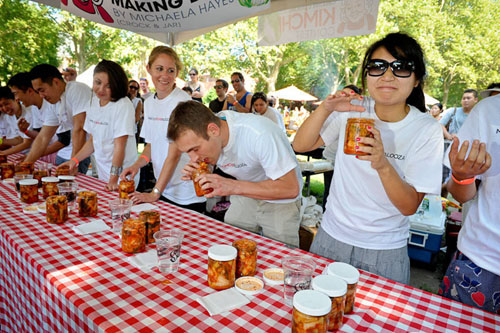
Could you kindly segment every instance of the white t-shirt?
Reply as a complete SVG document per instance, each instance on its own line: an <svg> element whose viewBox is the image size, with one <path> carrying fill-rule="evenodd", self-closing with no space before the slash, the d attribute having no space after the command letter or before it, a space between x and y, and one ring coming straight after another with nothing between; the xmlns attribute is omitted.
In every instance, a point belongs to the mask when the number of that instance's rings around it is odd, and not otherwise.
<svg viewBox="0 0 500 333"><path fill-rule="evenodd" d="M294 202L301 196L302 182L301 172L293 150L285 134L276 125L261 117L250 114L239 113L232 111L220 111L217 116L227 121L229 129L229 136L228 143L223 149L216 164L223 171L239 180L254 182L258 182L271 179L275 180L283 176L294 168L300 186L299 195L294 199L271 200L264 200L269 202L278 203Z"/></svg>
<svg viewBox="0 0 500 333"><path fill-rule="evenodd" d="M102 107L99 104L99 99L94 96L90 108L87 112L84 126L84 130L88 133L92 135L93 140L94 152L99 178L107 183L109 180L114 150L114 139L120 137L127 135L128 136L126 144L124 157L122 167L126 168L132 165L137 158L137 148L134 133L134 117L135 112L132 103L127 96L115 102L110 102ZM139 183L139 172L135 178L135 184Z"/></svg>
<svg viewBox="0 0 500 333"><path fill-rule="evenodd" d="M328 198L326 211L323 217L322 227L329 235L342 242L366 249L397 249L406 245L409 234L409 219L401 214L388 197L377 173L371 166L370 162L359 160L353 155L343 154L343 148L347 118L375 118L375 127L380 131L386 157L402 179L415 188L417 192L439 194L441 187L441 181L443 145L443 139L441 127L432 117L411 106L408 115L401 121L392 123L382 121L375 115L373 98L366 98L362 103L366 112L334 112L329 126L321 131L321 137L327 146L338 140L334 177Z"/></svg>
<svg viewBox="0 0 500 333"><path fill-rule="evenodd" d="M31 120L30 125L29 130L36 129L40 129L43 125L43 114L41 109L39 109L36 105L32 105L27 108L31 110L32 118L32 122ZM49 104L46 100L42 99L42 108L43 108L44 103Z"/></svg>
<svg viewBox="0 0 500 333"><path fill-rule="evenodd" d="M460 141L460 146L466 139L471 143L475 138L486 143L486 149L492 156L492 165L485 173L476 177L482 181L471 204L458 237L458 249L477 265L482 268L500 276L500 155L500 95L486 98L479 102L470 113L457 135ZM445 165L450 166L448 154L445 154Z"/></svg>
<svg viewBox="0 0 500 333"><path fill-rule="evenodd" d="M286 133L283 117L280 112L273 108L269 106L268 107L265 113L261 115L269 119L275 123Z"/></svg>
<svg viewBox="0 0 500 333"><path fill-rule="evenodd" d="M20 135L17 124L17 118L13 115L8 115L2 112L0 112L0 137L4 137L7 139L12 139L16 137L21 136Z"/></svg>
<svg viewBox="0 0 500 333"><path fill-rule="evenodd" d="M144 138L146 143L151 144L151 159L156 179L158 179L162 169L165 160L168 154L169 142L167 138L167 131L169 119L172 112L179 102L191 100L191 98L186 92L176 87L166 98L159 100L156 95L145 100L144 105L144 119L141 131L140 136ZM190 160L189 156L185 153L182 153L180 159L174 172L162 195L172 201L182 205L186 205L206 201L205 197L197 197L192 182L181 180L182 175L181 171Z"/></svg>

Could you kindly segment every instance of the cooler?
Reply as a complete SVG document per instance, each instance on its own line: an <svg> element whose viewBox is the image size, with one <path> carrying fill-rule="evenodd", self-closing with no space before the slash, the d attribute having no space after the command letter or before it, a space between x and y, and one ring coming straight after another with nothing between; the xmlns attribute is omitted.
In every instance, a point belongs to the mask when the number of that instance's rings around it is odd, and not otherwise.
<svg viewBox="0 0 500 333"><path fill-rule="evenodd" d="M446 213L443 212L440 216L425 216L420 217L417 215L410 216L410 231L408 243L408 253L410 258L416 260L427 263L431 263L433 256L439 252L441 246L441 242L445 229Z"/></svg>

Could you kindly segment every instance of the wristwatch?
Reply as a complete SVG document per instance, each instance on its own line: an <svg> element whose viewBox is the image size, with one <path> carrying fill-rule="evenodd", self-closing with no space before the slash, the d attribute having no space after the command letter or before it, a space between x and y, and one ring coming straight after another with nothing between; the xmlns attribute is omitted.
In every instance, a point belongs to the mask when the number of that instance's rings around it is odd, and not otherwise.
<svg viewBox="0 0 500 333"><path fill-rule="evenodd" d="M153 194L161 196L161 193L159 189L155 187L154 187L152 191Z"/></svg>

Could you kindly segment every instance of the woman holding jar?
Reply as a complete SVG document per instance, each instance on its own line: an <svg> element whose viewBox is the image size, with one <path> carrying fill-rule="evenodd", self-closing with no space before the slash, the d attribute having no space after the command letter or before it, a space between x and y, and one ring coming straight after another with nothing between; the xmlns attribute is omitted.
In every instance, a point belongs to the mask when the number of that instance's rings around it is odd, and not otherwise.
<svg viewBox="0 0 500 333"><path fill-rule="evenodd" d="M187 82L186 87L188 87L192 89L192 99L197 101L202 103L202 99L205 94L205 89L203 85L199 81L199 74L197 69L193 68L191 68L189 72L189 74L190 80Z"/></svg>
<svg viewBox="0 0 500 333"><path fill-rule="evenodd" d="M80 161L94 153L98 175L100 179L106 182L105 191L116 191L118 187L118 180L123 167L127 167L133 164L137 155L136 142L134 135L134 106L127 96L128 90L128 79L122 67L113 61L103 60L94 68L93 89L94 94L91 99L84 126L84 130L89 134L89 138L84 145L72 159L62 164L69 165L71 170L77 167Z"/></svg>
<svg viewBox="0 0 500 333"><path fill-rule="evenodd" d="M154 174L157 181L152 193L143 193L135 192L129 195L134 203L147 202L153 202L159 199L190 209L200 212L204 212L206 199L202 197L197 197L192 183L181 180L181 170L190 160L188 155L179 151L174 145L170 145L166 135L170 115L179 102L191 100L188 94L176 86L175 82L179 72L182 68L182 64L177 54L172 48L165 46L157 46L152 51L149 57L147 68L157 93L144 101L144 121L142 125L140 136L145 139L146 145L143 152L133 165L123 171L120 178L124 179L128 176L136 176L141 168L145 166L151 161L153 165Z"/></svg>
<svg viewBox="0 0 500 333"><path fill-rule="evenodd" d="M443 149L443 136L439 124L427 115L424 102L423 83L425 68L423 53L419 44L410 36L400 33L392 33L371 45L365 55L362 67L363 88L367 88L370 97L365 98L353 93L338 92L326 98L317 110L308 118L297 132L293 145L295 150L301 152L313 150L323 145L328 145L338 140L338 151L335 162L335 172L323 220L311 247L311 252L339 261L345 262L359 268L405 284L409 283L410 268L407 247L410 223L408 217L415 213L426 193L439 194L440 190ZM366 127L372 137L356 137L355 155L342 154L347 119L359 117L372 119L374 125ZM323 126L328 118L328 126Z"/></svg>

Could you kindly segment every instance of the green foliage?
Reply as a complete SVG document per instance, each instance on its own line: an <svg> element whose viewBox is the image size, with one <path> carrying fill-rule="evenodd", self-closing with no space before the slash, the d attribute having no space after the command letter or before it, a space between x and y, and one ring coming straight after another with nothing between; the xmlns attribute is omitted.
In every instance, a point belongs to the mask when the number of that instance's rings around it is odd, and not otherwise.
<svg viewBox="0 0 500 333"><path fill-rule="evenodd" d="M214 90L213 88L209 90L202 99L202 102L206 105L208 106L211 101L217 98L217 93L216 95L215 88Z"/></svg>
<svg viewBox="0 0 500 333"><path fill-rule="evenodd" d="M58 48L61 43L58 32L58 26L51 20L48 17L53 10L41 5L36 5L23 0L0 0L0 80L2 84L5 84L9 77L16 73L23 71L28 71L37 64L44 63L48 63L56 66L59 64L58 53Z"/></svg>

